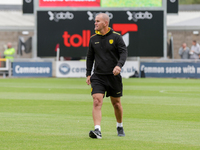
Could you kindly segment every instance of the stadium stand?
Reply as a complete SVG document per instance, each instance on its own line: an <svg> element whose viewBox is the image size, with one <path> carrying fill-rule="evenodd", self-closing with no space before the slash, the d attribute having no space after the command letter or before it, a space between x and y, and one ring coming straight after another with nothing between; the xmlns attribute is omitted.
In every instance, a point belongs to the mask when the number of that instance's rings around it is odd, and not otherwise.
<svg viewBox="0 0 200 150"><path fill-rule="evenodd" d="M21 10L22 6L20 5L0 5L0 16L1 20L0 25L0 56L2 57L5 49L4 46L5 45L9 42L11 42L16 50L18 49L18 44L19 38L20 36L24 36L23 31L27 31L28 35L25 36L25 41L26 39L27 38L33 36L34 32L34 16L32 15L23 15ZM32 57L31 53L29 53L21 56L20 57L30 58Z"/></svg>
<svg viewBox="0 0 200 150"><path fill-rule="evenodd" d="M180 57L178 53L178 50L183 42L186 42L189 48L190 47L191 47L193 39L194 40L197 40L195 41L200 42L200 37L198 33L200 29L200 11L181 11L177 14L179 15L168 15L167 18L167 32L172 34L174 43L173 42L174 48L174 59L180 59ZM196 31L198 32L193 32Z"/></svg>
<svg viewBox="0 0 200 150"><path fill-rule="evenodd" d="M30 36L28 37L33 36L35 23L34 22L34 15L23 15L22 12L22 5L1 5L0 3L0 15L1 19L0 26L0 55L2 55L4 50L3 44L4 46L8 41L12 43L13 43L13 47L17 50L18 40L19 36L23 36L22 31L28 31ZM200 42L200 37L197 33L197 35L193 34L193 31L199 31L200 29L200 11L196 11L199 5L195 5L195 7L178 6L181 11L179 11L178 15L168 15L167 18L167 32L172 34L173 38L174 51L173 53L174 59L180 59L180 56L178 54L178 50L180 46L183 42L186 42L189 47L191 46L191 42L192 40L196 40ZM31 58L29 57L32 57L30 52L29 54L25 54L19 57Z"/></svg>
<svg viewBox="0 0 200 150"><path fill-rule="evenodd" d="M14 43L13 44L13 46L17 51L18 47L19 36L24 36L21 31L28 31L29 35L28 36L30 37L34 35L34 30L35 22L34 15L23 15L22 10L22 5L15 5L3 4L5 5L0 4L0 15L1 19L0 26L0 56L2 56L4 49L4 45L8 42ZM183 42L186 42L189 47L191 47L191 41L193 40L197 40L197 42L200 42L200 36L197 34L193 34L193 31L199 31L200 29L200 11L196 11L199 6L200 5L195 5L195 7L185 6L179 6L179 11L178 15L168 15L167 18L167 30L168 34L170 33L173 37L173 48L174 46L173 57L175 59L180 59L180 56L178 54L178 50L180 46ZM25 54L19 57L31 58L32 54L30 52L29 54Z"/></svg>

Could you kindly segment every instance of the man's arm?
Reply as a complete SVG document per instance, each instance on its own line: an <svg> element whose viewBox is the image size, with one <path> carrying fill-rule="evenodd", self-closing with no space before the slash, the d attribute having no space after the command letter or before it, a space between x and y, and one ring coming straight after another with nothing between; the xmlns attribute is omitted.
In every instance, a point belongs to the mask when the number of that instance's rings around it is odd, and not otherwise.
<svg viewBox="0 0 200 150"><path fill-rule="evenodd" d="M182 57L184 50L185 49L181 48L179 50L179 54L181 58L182 58Z"/></svg>
<svg viewBox="0 0 200 150"><path fill-rule="evenodd" d="M91 40L90 38L88 53L87 52L86 66L86 77L90 76L91 74L92 69L94 61L94 51L92 47Z"/></svg>
<svg viewBox="0 0 200 150"><path fill-rule="evenodd" d="M199 52L199 47L197 46L192 46L191 48L191 52L196 53L194 54L199 54L200 50Z"/></svg>
<svg viewBox="0 0 200 150"><path fill-rule="evenodd" d="M115 66L114 70L113 68L113 73L115 76L119 74L121 72L121 68L119 66Z"/></svg>
<svg viewBox="0 0 200 150"><path fill-rule="evenodd" d="M195 52L198 56L200 52L200 47L198 46L196 46L195 50L194 48L194 54Z"/></svg>
<svg viewBox="0 0 200 150"><path fill-rule="evenodd" d="M118 67L122 68L126 60L127 56L127 48L122 38L122 36L120 36L118 37L117 46L118 51L119 55L119 58L117 66L120 66Z"/></svg>
<svg viewBox="0 0 200 150"><path fill-rule="evenodd" d="M179 50L179 55L182 56L183 50L181 47Z"/></svg>
<svg viewBox="0 0 200 150"><path fill-rule="evenodd" d="M91 84L90 79L91 76L87 76L86 82L89 86Z"/></svg>
<svg viewBox="0 0 200 150"><path fill-rule="evenodd" d="M121 68L122 68L126 60L127 56L127 49L125 44L121 36L119 36L118 39L117 43L117 47L119 55L119 59L117 65L113 70L113 74L116 75L117 75L121 72Z"/></svg>

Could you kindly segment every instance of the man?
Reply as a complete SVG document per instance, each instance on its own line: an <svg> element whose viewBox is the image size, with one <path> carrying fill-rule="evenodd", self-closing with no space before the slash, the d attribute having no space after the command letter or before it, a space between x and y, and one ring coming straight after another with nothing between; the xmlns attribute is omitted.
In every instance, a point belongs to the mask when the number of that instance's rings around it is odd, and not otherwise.
<svg viewBox="0 0 200 150"><path fill-rule="evenodd" d="M8 43L7 46L7 48L4 52L4 54L5 58L10 60L13 61L15 52L15 49L13 48L11 43Z"/></svg>
<svg viewBox="0 0 200 150"><path fill-rule="evenodd" d="M91 92L93 99L93 111L92 111L95 130L91 130L88 135L92 138L98 138L98 139L102 138L100 125L101 123L101 108L103 103L103 99L106 91L106 97L110 97L114 110L117 122L117 128L118 136L125 136L122 120L122 116L123 112L121 103L120 98L122 95L122 79L120 74L122 66L123 66L126 60L127 54L127 50L124 42L120 34L112 30L109 26L109 19L108 15L104 13L101 13L96 16L95 21L95 35L91 36L89 46L87 57L87 63L86 61L87 71L86 75L87 77L86 82L89 86L91 83ZM94 74L91 76L92 67L95 59Z"/></svg>
<svg viewBox="0 0 200 150"><path fill-rule="evenodd" d="M183 43L181 48L179 50L179 54L181 58L182 59L189 59L189 54L190 50L187 46L186 43Z"/></svg>
<svg viewBox="0 0 200 150"><path fill-rule="evenodd" d="M197 40L193 40L192 45L190 52L190 59L199 59L200 50L200 46L199 45L196 41Z"/></svg>

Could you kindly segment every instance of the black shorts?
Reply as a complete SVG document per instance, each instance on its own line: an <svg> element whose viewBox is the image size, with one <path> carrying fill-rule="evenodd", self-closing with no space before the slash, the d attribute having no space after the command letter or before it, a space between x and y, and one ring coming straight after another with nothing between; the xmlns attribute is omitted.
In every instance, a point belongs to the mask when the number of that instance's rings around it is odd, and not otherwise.
<svg viewBox="0 0 200 150"><path fill-rule="evenodd" d="M106 91L106 97L112 96L113 97L121 97L123 93L122 94L123 90L123 87L121 75L119 74L116 76L112 75L114 74L109 75L105 75L93 74L90 79L91 83L91 94L100 93L105 94Z"/></svg>

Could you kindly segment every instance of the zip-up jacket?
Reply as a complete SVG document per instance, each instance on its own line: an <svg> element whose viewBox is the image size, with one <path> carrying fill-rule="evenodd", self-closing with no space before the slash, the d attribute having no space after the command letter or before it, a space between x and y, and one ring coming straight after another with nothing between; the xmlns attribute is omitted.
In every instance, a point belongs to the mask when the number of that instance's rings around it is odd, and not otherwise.
<svg viewBox="0 0 200 150"><path fill-rule="evenodd" d="M87 56L86 67L87 67L86 72L86 76L90 76L91 74L92 69L94 61L95 61L94 69L94 73L96 74L100 74L104 75L113 74L113 70L115 66L119 66L121 69L124 64L126 60L127 56L127 49L121 35L110 28L109 32L107 34L103 35L96 31L96 34L90 37L89 48Z"/></svg>

